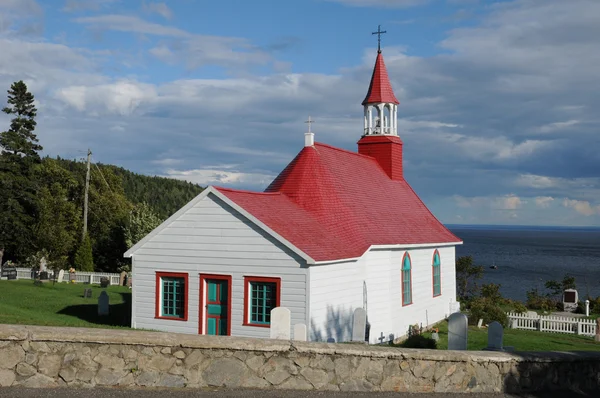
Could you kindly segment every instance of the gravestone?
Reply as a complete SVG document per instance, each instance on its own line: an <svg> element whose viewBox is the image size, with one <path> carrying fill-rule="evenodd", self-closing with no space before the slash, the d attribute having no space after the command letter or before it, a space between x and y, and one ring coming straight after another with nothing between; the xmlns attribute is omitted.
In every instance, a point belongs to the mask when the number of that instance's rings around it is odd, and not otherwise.
<svg viewBox="0 0 600 398"><path fill-rule="evenodd" d="M563 301L564 311L574 312L576 310L578 301L578 294L577 290L573 289L566 289L563 293Z"/></svg>
<svg viewBox="0 0 600 398"><path fill-rule="evenodd" d="M92 296L92 289L88 288L84 289L83 297L86 298L91 298Z"/></svg>
<svg viewBox="0 0 600 398"><path fill-rule="evenodd" d="M130 290L132 287L132 278L131 274L128 274L127 281L127 286Z"/></svg>
<svg viewBox="0 0 600 398"><path fill-rule="evenodd" d="M538 313L534 311L527 311L526 316L532 318L536 318L538 317Z"/></svg>
<svg viewBox="0 0 600 398"><path fill-rule="evenodd" d="M596 342L600 342L600 318L597 318L596 323L596 329L595 340Z"/></svg>
<svg viewBox="0 0 600 398"><path fill-rule="evenodd" d="M307 341L307 328L305 324L298 324L294 325L294 335L293 340L298 341Z"/></svg>
<svg viewBox="0 0 600 398"><path fill-rule="evenodd" d="M39 268L40 273L46 271L47 269L47 261L45 257L43 257L40 259Z"/></svg>
<svg viewBox="0 0 600 398"><path fill-rule="evenodd" d="M98 315L100 316L104 316L109 315L109 297L106 291L103 290L100 295L98 301ZM91 292L91 289L87 289L90 290Z"/></svg>
<svg viewBox="0 0 600 398"><path fill-rule="evenodd" d="M460 312L460 302L450 302L449 305L450 309L449 307L450 314L451 314L455 313Z"/></svg>
<svg viewBox="0 0 600 398"><path fill-rule="evenodd" d="M290 340L291 336L291 313L289 309L284 307L277 307L271 310L270 338L275 339Z"/></svg>
<svg viewBox="0 0 600 398"><path fill-rule="evenodd" d="M439 341L439 336L438 332L432 332L432 336L431 336L433 340L437 341L435 342Z"/></svg>
<svg viewBox="0 0 600 398"><path fill-rule="evenodd" d="M119 287L120 286L125 286L125 282L127 278L127 273L126 271L122 271L120 275Z"/></svg>
<svg viewBox="0 0 600 398"><path fill-rule="evenodd" d="M483 324L483 319L479 319L477 326L479 328L481 328Z"/></svg>
<svg viewBox="0 0 600 398"><path fill-rule="evenodd" d="M466 314L461 313L452 313L448 319L448 350L467 350L467 345L468 321Z"/></svg>
<svg viewBox="0 0 600 398"><path fill-rule="evenodd" d="M327 339L327 343L335 343L335 339L331 337Z"/></svg>
<svg viewBox="0 0 600 398"><path fill-rule="evenodd" d="M365 342L366 326L366 311L362 308L356 308L353 315L352 334L352 341L359 342Z"/></svg>
<svg viewBox="0 0 600 398"><path fill-rule="evenodd" d="M64 277L65 271L61 269L58 274L58 278L57 281L58 283L62 283L64 279Z"/></svg>
<svg viewBox="0 0 600 398"><path fill-rule="evenodd" d="M69 272L69 280L70 284L72 281L74 284L75 280L75 272Z"/></svg>
<svg viewBox="0 0 600 398"><path fill-rule="evenodd" d="M489 324L488 329L488 345L486 350L495 351L503 351L503 327L498 321L494 321Z"/></svg>

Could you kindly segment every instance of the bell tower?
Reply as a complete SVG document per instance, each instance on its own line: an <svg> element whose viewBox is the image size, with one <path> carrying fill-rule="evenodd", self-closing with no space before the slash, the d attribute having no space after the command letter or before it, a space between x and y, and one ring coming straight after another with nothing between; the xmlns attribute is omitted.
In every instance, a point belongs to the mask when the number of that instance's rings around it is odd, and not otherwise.
<svg viewBox="0 0 600 398"><path fill-rule="evenodd" d="M379 26L378 31L372 33L378 35L378 50L375 64L368 91L366 96L362 103L364 110L364 135L398 135L397 126L397 110L399 102L394 95L390 82L380 47L381 37L387 31L381 31Z"/></svg>
<svg viewBox="0 0 600 398"><path fill-rule="evenodd" d="M358 143L358 150L360 154L372 157L378 162L380 166L392 180L403 180L403 144L398 135L397 112L399 102L395 96L389 80L380 45L381 35L387 31L382 31L379 26L378 31L372 33L378 35L378 47L377 56L367 95L362 103L364 110L364 133Z"/></svg>

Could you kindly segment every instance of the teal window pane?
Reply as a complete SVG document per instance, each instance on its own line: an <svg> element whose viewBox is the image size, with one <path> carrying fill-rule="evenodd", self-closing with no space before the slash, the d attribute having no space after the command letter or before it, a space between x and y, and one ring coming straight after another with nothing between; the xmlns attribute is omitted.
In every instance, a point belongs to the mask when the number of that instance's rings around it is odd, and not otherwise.
<svg viewBox="0 0 600 398"><path fill-rule="evenodd" d="M167 277L161 278L162 288L162 316L180 318L184 318L185 298L184 294L185 290L185 278Z"/></svg>
<svg viewBox="0 0 600 398"><path fill-rule="evenodd" d="M433 283L434 295L440 295L441 293L441 269L440 271L441 266L439 256L437 252L434 257L433 270Z"/></svg>
<svg viewBox="0 0 600 398"><path fill-rule="evenodd" d="M411 263L409 257L405 256L403 261L402 274L403 294L402 301L403 305L412 304L411 277Z"/></svg>
<svg viewBox="0 0 600 398"><path fill-rule="evenodd" d="M251 292L250 297L250 323L257 324L270 324L270 312L276 305L276 284L267 282L251 282L250 285Z"/></svg>

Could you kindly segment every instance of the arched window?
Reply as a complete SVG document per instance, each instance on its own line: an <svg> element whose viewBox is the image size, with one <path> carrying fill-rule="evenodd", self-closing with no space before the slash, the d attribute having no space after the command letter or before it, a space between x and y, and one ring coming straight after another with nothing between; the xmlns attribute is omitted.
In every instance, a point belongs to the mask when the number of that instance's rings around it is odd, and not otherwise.
<svg viewBox="0 0 600 398"><path fill-rule="evenodd" d="M403 306L407 305L412 304L412 297L411 274L411 263L410 256L406 252L403 259L402 268L402 304Z"/></svg>
<svg viewBox="0 0 600 398"><path fill-rule="evenodd" d="M432 268L433 282L433 297L441 295L441 266L439 252L435 250L433 258Z"/></svg>

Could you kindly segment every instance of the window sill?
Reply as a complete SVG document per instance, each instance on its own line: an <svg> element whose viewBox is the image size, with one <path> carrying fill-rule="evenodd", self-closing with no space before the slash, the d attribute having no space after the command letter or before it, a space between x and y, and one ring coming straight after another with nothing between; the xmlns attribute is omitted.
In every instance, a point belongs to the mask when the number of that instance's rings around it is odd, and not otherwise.
<svg viewBox="0 0 600 398"><path fill-rule="evenodd" d="M187 321L187 318L174 317L166 316L155 316L155 319L167 320L182 321Z"/></svg>
<svg viewBox="0 0 600 398"><path fill-rule="evenodd" d="M403 307L409 306L413 304L411 301L410 303L402 304L402 308Z"/></svg>
<svg viewBox="0 0 600 398"><path fill-rule="evenodd" d="M252 327L269 328L270 328L270 324L261 324L247 323L243 323L243 326Z"/></svg>
<svg viewBox="0 0 600 398"><path fill-rule="evenodd" d="M443 295L441 293L436 295L435 293L433 296L433 298L439 297Z"/></svg>

